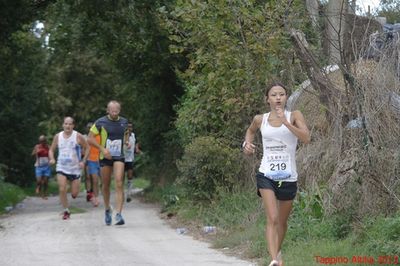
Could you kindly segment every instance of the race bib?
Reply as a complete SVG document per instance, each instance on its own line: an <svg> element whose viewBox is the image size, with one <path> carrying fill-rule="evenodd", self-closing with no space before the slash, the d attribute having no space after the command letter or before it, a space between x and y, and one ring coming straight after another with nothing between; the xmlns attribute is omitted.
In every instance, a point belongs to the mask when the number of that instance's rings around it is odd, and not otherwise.
<svg viewBox="0 0 400 266"><path fill-rule="evenodd" d="M61 152L59 155L58 161L59 159L60 164L64 165L71 164L72 162L72 157L70 153L68 152Z"/></svg>
<svg viewBox="0 0 400 266"><path fill-rule="evenodd" d="M107 139L106 146L106 147L110 152L111 156L121 156L122 144L122 140L118 139L119 140L111 140Z"/></svg>
<svg viewBox="0 0 400 266"><path fill-rule="evenodd" d="M265 174L270 179L279 181L280 180L284 180L290 178L292 173L291 164L291 159L290 155L287 151L287 145L283 143L278 141L272 140L265 147L266 160L267 170Z"/></svg>
<svg viewBox="0 0 400 266"><path fill-rule="evenodd" d="M48 157L38 157L38 166L47 166L49 164L49 160Z"/></svg>

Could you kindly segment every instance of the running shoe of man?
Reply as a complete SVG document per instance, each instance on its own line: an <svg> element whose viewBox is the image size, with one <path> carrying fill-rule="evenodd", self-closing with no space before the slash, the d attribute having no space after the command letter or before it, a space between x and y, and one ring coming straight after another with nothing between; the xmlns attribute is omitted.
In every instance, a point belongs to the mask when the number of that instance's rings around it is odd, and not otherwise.
<svg viewBox="0 0 400 266"><path fill-rule="evenodd" d="M129 202L131 201L131 194L132 194L131 190L128 189L126 193L126 199L127 197L126 201Z"/></svg>
<svg viewBox="0 0 400 266"><path fill-rule="evenodd" d="M125 222L121 214L119 213L117 213L115 218L116 220L115 226L116 225L121 225L125 224Z"/></svg>
<svg viewBox="0 0 400 266"><path fill-rule="evenodd" d="M111 209L109 209L105 211L105 221L106 225L111 225L112 221L112 213Z"/></svg>
<svg viewBox="0 0 400 266"><path fill-rule="evenodd" d="M86 201L89 202L90 202L92 198L94 195L94 193L89 191L87 191L86 197Z"/></svg>
<svg viewBox="0 0 400 266"><path fill-rule="evenodd" d="M129 181L128 181L126 193L127 202L130 202L131 200L132 194L132 190L133 184L131 180Z"/></svg>
<svg viewBox="0 0 400 266"><path fill-rule="evenodd" d="M69 219L70 217L70 212L66 211L64 211L62 219L65 220Z"/></svg>

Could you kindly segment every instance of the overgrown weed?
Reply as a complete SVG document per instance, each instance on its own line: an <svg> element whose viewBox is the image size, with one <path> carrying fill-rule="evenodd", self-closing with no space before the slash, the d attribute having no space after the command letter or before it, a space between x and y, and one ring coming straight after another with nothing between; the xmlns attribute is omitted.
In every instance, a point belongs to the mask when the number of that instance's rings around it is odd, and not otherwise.
<svg viewBox="0 0 400 266"><path fill-rule="evenodd" d="M8 183L4 182L0 179L0 214L2 214L6 212L6 207L11 207L15 205L24 199L26 195L23 190L19 187L15 185Z"/></svg>
<svg viewBox="0 0 400 266"><path fill-rule="evenodd" d="M379 256L400 254L400 213L392 217L385 217L371 218L362 221L362 226L357 226L353 211L328 214L324 212L322 202L318 193L300 192L294 202L293 210L289 220L289 228L282 249L285 260L285 265L308 266L321 264L317 257L330 258L346 258L351 262L359 257L372 257L377 261ZM267 250L267 246L265 238L265 216L261 201L253 189L237 190L233 193L226 191L218 191L218 197L211 201L189 201L179 189L173 186L165 190L161 197L165 199L174 199L176 195L180 200L163 201L165 205L164 211L173 212L182 223L201 225L212 225L217 227L217 235L211 239L215 248L230 250L232 254L259 261L259 265L268 265L270 259Z"/></svg>

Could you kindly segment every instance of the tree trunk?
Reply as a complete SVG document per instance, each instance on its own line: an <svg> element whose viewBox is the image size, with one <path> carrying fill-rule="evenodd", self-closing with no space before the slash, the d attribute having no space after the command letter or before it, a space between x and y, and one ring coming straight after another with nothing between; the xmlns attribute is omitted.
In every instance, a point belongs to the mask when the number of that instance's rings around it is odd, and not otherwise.
<svg viewBox="0 0 400 266"><path fill-rule="evenodd" d="M304 33L298 30L292 29L290 31L292 42L296 51L296 53L301 62L314 89L319 92L319 97L320 101L327 109L327 119L331 124L335 118L341 93L330 80L326 75L326 71L319 64L312 52L309 50L307 41L304 36Z"/></svg>
<svg viewBox="0 0 400 266"><path fill-rule="evenodd" d="M306 0L306 7L310 17L314 29L318 29L319 10L319 4L318 0Z"/></svg>
<svg viewBox="0 0 400 266"><path fill-rule="evenodd" d="M348 12L349 5L347 0L329 0L326 10L326 31L327 39L324 41L327 41L328 55L330 64L339 64L341 61L341 51L343 51L343 38L345 30L346 23L345 22L345 17Z"/></svg>

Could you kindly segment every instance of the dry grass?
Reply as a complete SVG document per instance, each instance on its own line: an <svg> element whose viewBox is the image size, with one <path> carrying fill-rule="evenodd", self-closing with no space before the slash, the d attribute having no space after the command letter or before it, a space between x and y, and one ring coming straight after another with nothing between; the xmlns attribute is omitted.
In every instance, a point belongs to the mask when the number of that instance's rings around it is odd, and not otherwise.
<svg viewBox="0 0 400 266"><path fill-rule="evenodd" d="M303 178L300 185L306 187L318 185L324 192L324 199L325 209L330 212L352 209L355 215L359 217L366 215L382 213L390 214L400 208L400 111L399 50L392 47L383 53L378 61L361 59L352 66L351 74L354 78L355 87L346 85L339 70L327 75L330 80L339 91L343 93L337 102L338 109L334 111L325 109L319 101L318 94L310 85L305 87L292 108L302 110L312 133L312 144L299 148L298 162L300 174ZM348 122L357 118L359 127L355 128L347 128ZM334 115L333 122L329 123L326 117L327 111Z"/></svg>

